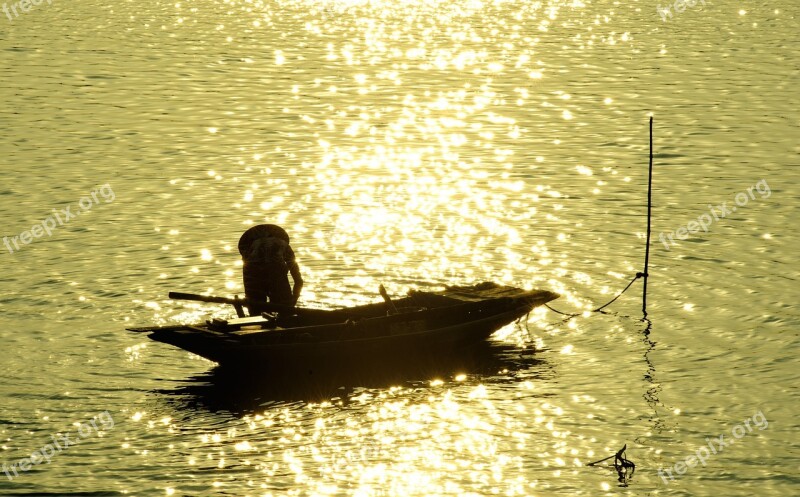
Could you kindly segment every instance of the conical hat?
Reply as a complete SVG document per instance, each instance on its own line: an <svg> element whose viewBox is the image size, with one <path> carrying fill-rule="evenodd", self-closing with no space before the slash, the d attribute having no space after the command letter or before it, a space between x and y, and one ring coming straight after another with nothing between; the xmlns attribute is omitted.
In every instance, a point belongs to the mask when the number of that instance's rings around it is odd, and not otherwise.
<svg viewBox="0 0 800 497"><path fill-rule="evenodd" d="M238 249L240 254L244 255L249 252L249 249L255 240L264 237L271 237L278 238L290 243L289 235L287 233L284 229L276 225L270 224L261 224L249 228L240 238L238 245Z"/></svg>

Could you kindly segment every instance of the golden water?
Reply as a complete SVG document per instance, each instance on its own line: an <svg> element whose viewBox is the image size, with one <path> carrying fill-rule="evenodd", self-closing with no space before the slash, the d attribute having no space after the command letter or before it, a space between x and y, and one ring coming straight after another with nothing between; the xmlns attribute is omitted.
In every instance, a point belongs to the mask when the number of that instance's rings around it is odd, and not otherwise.
<svg viewBox="0 0 800 497"><path fill-rule="evenodd" d="M0 494L165 495L795 495L798 487L797 347L798 217L798 10L794 1L698 3L662 22L655 1L251 1L195 2L43 2L12 20L0 15L0 178L2 232L12 247L1 246L0 464L11 465L105 410L115 423L9 480L0 472ZM265 377L229 392L207 361L123 331L126 326L188 322L231 313L227 308L168 301L169 290L226 295L242 293L236 240L252 223L275 222L289 230L307 282L300 304L327 307L377 300L379 283L392 293L486 280L557 291L564 296L552 305L566 312L585 312L611 299L643 266L649 120L655 117L654 215L648 306L652 328L641 322L641 285L637 284L605 314L586 313L569 320L540 308L525 326L509 326L494 337L492 368L323 392L264 393ZM760 411L769 422L668 484L658 475ZM752 188L737 210L668 248L658 239L695 220ZM623 489L612 470L584 466L626 445L637 472ZM45 235L21 235L68 206L76 211L90 207Z"/></svg>

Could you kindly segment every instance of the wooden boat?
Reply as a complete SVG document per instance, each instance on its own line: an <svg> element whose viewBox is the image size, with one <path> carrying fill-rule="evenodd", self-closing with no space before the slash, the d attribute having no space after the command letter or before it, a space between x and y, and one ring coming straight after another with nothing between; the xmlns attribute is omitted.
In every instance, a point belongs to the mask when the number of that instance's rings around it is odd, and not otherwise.
<svg viewBox="0 0 800 497"><path fill-rule="evenodd" d="M528 314L533 308L558 298L559 294L540 290L528 291L492 283L463 287L447 287L441 292L413 291L403 298L384 302L332 310L294 308L272 315L208 321L199 325L182 325L128 329L135 332L148 332L151 339L173 345L228 367L303 371L310 374L327 370L335 371L355 367L388 367L393 362L415 361L424 356L434 357L461 353L464 348L482 342L497 330ZM219 298L207 298L214 302L228 300Z"/></svg>

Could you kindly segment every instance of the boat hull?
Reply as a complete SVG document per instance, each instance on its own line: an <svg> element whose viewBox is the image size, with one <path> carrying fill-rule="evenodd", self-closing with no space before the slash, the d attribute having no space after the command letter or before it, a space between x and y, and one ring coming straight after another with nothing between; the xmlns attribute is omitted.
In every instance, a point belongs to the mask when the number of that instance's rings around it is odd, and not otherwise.
<svg viewBox="0 0 800 497"><path fill-rule="evenodd" d="M251 368L286 371L296 371L305 375L315 375L333 371L390 367L394 364L414 362L424 363L462 355L466 348L485 341L491 334L527 314L535 307L559 297L552 292L519 290L514 288L485 284L481 287L461 287L440 292L416 292L399 301L401 313L387 316L385 307L376 304L336 311L309 319L294 317L284 319L285 328L256 330L244 329L231 332L213 330L208 326L175 326L152 331L150 339L173 345L206 358L228 368Z"/></svg>

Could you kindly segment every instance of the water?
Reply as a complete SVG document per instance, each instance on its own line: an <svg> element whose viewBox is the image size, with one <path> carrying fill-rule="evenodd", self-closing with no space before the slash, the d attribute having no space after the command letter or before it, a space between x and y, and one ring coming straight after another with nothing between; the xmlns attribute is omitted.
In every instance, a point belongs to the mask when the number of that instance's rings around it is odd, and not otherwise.
<svg viewBox="0 0 800 497"><path fill-rule="evenodd" d="M798 337L796 233L798 198L798 12L794 2L705 2L661 20L655 2L327 2L43 2L12 20L0 16L2 231L11 245L2 247L0 461L8 468L41 448L51 460L0 477L3 495L450 495L794 495L798 493L797 352ZM277 222L289 230L306 279L303 304L327 307L376 300L379 283L397 296L412 288L489 280L562 292L555 309L580 313L610 300L643 266L649 113L655 117L654 215L648 305L651 327L641 321L640 281L605 313L586 313L569 320L540 308L525 326L510 326L494 336L484 368L307 391L266 378L241 379L234 389L208 361L124 331L125 327L193 321L231 313L231 309L166 300L168 290L242 294L236 240L252 223ZM625 487L612 469L585 466L623 447L637 469ZM732 443L679 475L680 465L718 436ZM718 218L681 241L677 230L716 213ZM41 222L55 224L50 230L22 234Z"/></svg>

